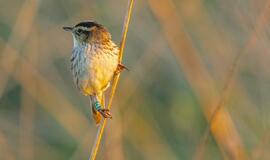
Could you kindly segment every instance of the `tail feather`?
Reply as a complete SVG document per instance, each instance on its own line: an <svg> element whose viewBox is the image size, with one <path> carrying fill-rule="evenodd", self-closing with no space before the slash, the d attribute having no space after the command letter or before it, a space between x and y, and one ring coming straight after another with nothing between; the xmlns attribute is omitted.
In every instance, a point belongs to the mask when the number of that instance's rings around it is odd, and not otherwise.
<svg viewBox="0 0 270 160"><path fill-rule="evenodd" d="M90 95L90 103L92 107L92 112L93 118L95 121L96 125L99 125L100 124L102 119L102 115L96 110L94 104L98 101L100 101L103 107L105 103L105 100L103 96L103 94L99 94L98 96L96 95Z"/></svg>
<svg viewBox="0 0 270 160"><path fill-rule="evenodd" d="M92 114L95 121L96 125L99 125L101 121L102 117L100 113L96 111L94 107L92 105Z"/></svg>

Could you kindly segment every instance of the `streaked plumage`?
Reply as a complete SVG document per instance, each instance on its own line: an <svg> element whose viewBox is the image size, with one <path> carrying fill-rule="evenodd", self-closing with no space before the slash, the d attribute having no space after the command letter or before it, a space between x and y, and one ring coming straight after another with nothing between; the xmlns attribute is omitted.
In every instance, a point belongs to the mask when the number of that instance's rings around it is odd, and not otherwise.
<svg viewBox="0 0 270 160"><path fill-rule="evenodd" d="M90 98L95 119L97 124L100 122L101 118L100 113L107 118L111 116L108 110L103 109L98 106L102 96L103 92L107 89L114 74L117 68L118 64L118 54L119 50L116 44L111 40L111 36L107 29L101 25L93 21L86 21L78 24L73 27L64 27L65 30L69 30L72 32L74 44L71 59L71 69L76 87L78 88L81 93L87 96L90 96Z"/></svg>

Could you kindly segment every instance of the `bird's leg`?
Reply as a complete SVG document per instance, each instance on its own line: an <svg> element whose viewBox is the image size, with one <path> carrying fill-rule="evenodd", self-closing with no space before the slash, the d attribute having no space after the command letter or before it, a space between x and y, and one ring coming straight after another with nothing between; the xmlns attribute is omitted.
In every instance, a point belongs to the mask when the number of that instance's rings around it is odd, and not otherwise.
<svg viewBox="0 0 270 160"><path fill-rule="evenodd" d="M109 109L103 108L99 102L100 101L96 101L94 104L95 109L105 118L110 118L111 120L112 116L110 112Z"/></svg>
<svg viewBox="0 0 270 160"><path fill-rule="evenodd" d="M119 63L116 69L115 74L116 75L123 71L124 69L129 70L127 67L122 64Z"/></svg>

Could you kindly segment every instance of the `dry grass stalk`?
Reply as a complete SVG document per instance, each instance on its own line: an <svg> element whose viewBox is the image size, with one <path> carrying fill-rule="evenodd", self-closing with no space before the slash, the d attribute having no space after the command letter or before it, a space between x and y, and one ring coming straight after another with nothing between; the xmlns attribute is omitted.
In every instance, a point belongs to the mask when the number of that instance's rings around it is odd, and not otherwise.
<svg viewBox="0 0 270 160"><path fill-rule="evenodd" d="M80 141L81 138L88 125L88 119L83 116L63 95L60 91L41 74L39 72L30 62L23 57L19 57L18 51L13 48L6 43L9 53L6 57L8 62L13 62L14 58L15 60L20 58L20 66L12 73L10 69L8 63L0 63L0 67L4 70L6 74L12 77L17 80L25 91L36 101L49 113L57 120L59 124L65 128L76 140ZM36 94L36 87L31 84L35 83L25 78L30 77L29 79L35 80L39 89L39 94ZM74 131L74 124L81 124ZM60 113L59 110L63 110L61 109L65 108L65 113ZM24 69L22 72L22 67ZM65 117L70 117L68 119Z"/></svg>
<svg viewBox="0 0 270 160"><path fill-rule="evenodd" d="M258 34L262 31L266 21L269 17L270 5L270 1L267 1L265 7L262 11L256 24L254 31L251 35L244 49L237 54L233 62L230 70L226 78L225 84L221 92L221 97L209 120L207 127L204 132L203 136L199 145L196 152L197 152L196 155L195 159L203 159L204 155L204 149L209 138L210 133L213 121L215 120L216 116L222 107L223 107L231 85L233 77L236 71L239 64L240 58L245 54L251 49L255 47L257 43L257 38Z"/></svg>
<svg viewBox="0 0 270 160"><path fill-rule="evenodd" d="M121 44L120 45L119 57L118 61L120 65L121 64L123 55L124 48L125 46L126 38L128 30L131 14L133 6L134 0L129 0L128 4L128 8L126 14L125 20L123 25L122 36ZM104 119L98 129L96 138L94 144L92 148L91 157L90 155L89 160L95 160L99 147L104 131L104 129L106 125L106 119ZM113 82L111 90L109 102L107 108L110 109L112 105L112 103L118 83L120 77L120 73L116 75L115 75L113 79Z"/></svg>
<svg viewBox="0 0 270 160"><path fill-rule="evenodd" d="M211 114L215 107L218 102L219 98L217 90L213 84L215 83L212 78L209 74L202 61L196 52L186 33L183 28L181 18L176 14L176 9L172 1L168 1L162 0L157 3L153 0L148 0L150 7L154 14L160 22L168 42L176 58L184 72L187 79L198 98L199 101L208 120L210 120ZM223 107L219 111L211 129L212 132L216 139L218 144L222 151L228 155L237 159L245 159L247 155L243 145L240 137L235 127L232 119L229 113ZM224 128L227 128L226 132L224 132Z"/></svg>
<svg viewBox="0 0 270 160"><path fill-rule="evenodd" d="M10 50L10 45L15 45L20 46L26 40L29 35L32 25L35 19L36 13L38 9L38 2L34 0L29 0L31 1L25 1L22 6L17 16L17 18L14 26L12 29L11 35L9 37L8 41L2 51L1 57L1 60L1 64L8 63L8 72L13 72L18 61L18 59L16 59L9 54ZM9 78L8 74L7 76L2 76L2 80L0 82L0 96L2 95L5 87L9 79ZM10 63L6 61L7 57L9 57L12 59L12 63ZM18 44L18 40L18 39L20 40ZM6 57L4 58L2 58L2 57Z"/></svg>

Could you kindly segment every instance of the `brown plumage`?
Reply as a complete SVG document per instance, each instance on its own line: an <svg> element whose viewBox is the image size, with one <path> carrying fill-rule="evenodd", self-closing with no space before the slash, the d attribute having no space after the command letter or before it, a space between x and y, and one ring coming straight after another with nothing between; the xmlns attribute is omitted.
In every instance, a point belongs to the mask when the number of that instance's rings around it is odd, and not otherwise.
<svg viewBox="0 0 270 160"><path fill-rule="evenodd" d="M90 97L90 101L92 108L93 117L98 125L102 119L101 115L106 118L111 118L111 115L108 109L104 109L104 108L101 104L103 93L109 86L112 78L114 74L118 67L118 54L119 50L116 44L111 40L111 36L107 29L100 24L96 22L92 21L86 21L78 24L73 27L64 27L65 31L69 31L72 33L73 39L74 44L71 59L71 70L73 74L74 81L76 86L82 94Z"/></svg>

